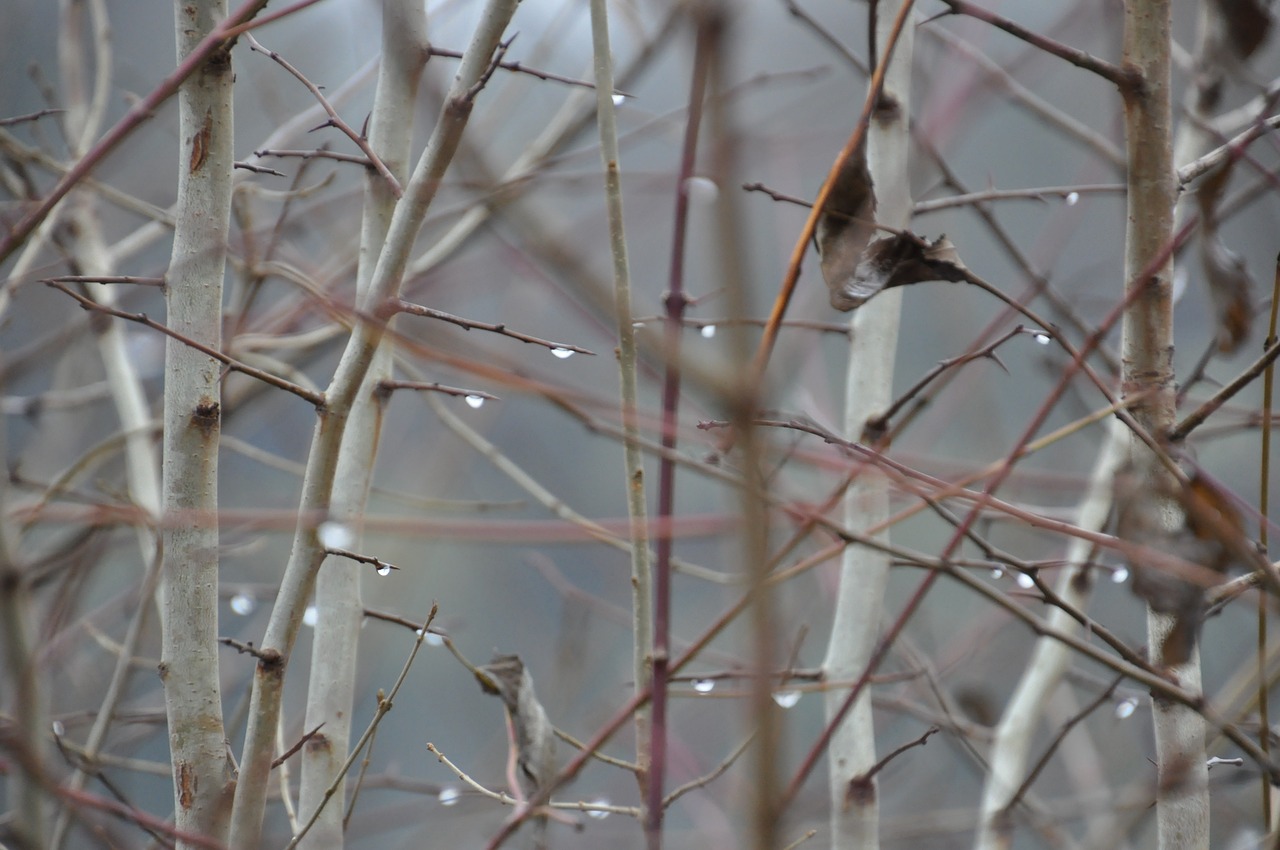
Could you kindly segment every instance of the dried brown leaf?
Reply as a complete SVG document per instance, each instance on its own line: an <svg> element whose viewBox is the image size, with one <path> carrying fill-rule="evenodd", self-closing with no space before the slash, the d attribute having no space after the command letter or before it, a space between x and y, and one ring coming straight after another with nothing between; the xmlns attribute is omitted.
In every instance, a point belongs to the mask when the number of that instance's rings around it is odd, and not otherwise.
<svg viewBox="0 0 1280 850"><path fill-rule="evenodd" d="M1200 256L1217 322L1217 346L1220 353L1229 354L1237 352L1248 338L1253 317L1252 280L1243 259L1224 245L1216 232L1204 234L1200 242Z"/></svg>
<svg viewBox="0 0 1280 850"><path fill-rule="evenodd" d="M851 281L869 241L875 232L874 220L876 204L873 182L866 161L866 149L864 144L853 151L837 174L817 221L815 240L820 257L822 274L830 291L831 305L845 312L857 304L845 307L844 291Z"/></svg>
<svg viewBox="0 0 1280 850"><path fill-rule="evenodd" d="M518 655L500 655L494 657L491 663L480 668L490 679L506 709L515 748L521 786L527 797L535 794L555 773L555 740L554 729L536 695L531 677Z"/></svg>
<svg viewBox="0 0 1280 850"><path fill-rule="evenodd" d="M840 303L836 303L837 292L833 290L833 306L846 311L860 306L884 289L926 281L961 281L966 279L967 271L954 246L944 235L931 242L905 232L875 240L868 246L851 279L838 291Z"/></svg>
<svg viewBox="0 0 1280 850"><path fill-rule="evenodd" d="M1206 590L1219 582L1232 562L1231 547L1223 536L1241 532L1243 526L1229 499L1210 483L1196 476L1187 488L1173 491L1165 477L1155 486L1129 464L1117 471L1113 483L1117 536L1146 550L1128 553L1127 562L1132 575L1131 590L1154 611L1174 616L1174 627L1161 645L1160 657L1164 664L1176 666L1187 661L1195 645L1204 615Z"/></svg>
<svg viewBox="0 0 1280 850"><path fill-rule="evenodd" d="M1215 7L1225 27L1227 40L1236 60L1248 59L1262 44L1268 36L1273 22L1272 14L1268 4L1262 0L1212 0L1211 6Z"/></svg>

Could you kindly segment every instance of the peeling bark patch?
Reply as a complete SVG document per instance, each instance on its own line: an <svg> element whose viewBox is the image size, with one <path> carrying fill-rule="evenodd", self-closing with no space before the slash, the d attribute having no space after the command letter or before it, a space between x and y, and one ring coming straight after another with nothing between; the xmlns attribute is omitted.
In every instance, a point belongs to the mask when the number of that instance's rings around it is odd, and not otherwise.
<svg viewBox="0 0 1280 850"><path fill-rule="evenodd" d="M198 779L194 768L189 762L181 762L178 766L177 784L178 802L182 809L189 810L194 806L198 784Z"/></svg>
<svg viewBox="0 0 1280 850"><path fill-rule="evenodd" d="M213 120L212 111L208 110L206 114L200 131L193 137L191 154L189 164L189 173L195 173L202 167L208 156L213 132Z"/></svg>

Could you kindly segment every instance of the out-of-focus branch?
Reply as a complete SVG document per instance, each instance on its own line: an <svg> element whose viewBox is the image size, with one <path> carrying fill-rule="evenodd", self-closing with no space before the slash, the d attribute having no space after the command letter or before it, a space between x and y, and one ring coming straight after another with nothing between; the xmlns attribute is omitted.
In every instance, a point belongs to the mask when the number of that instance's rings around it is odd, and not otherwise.
<svg viewBox="0 0 1280 850"><path fill-rule="evenodd" d="M501 37L515 11L516 0L488 0L432 134L386 226L386 234L367 287L359 295L357 307L363 318L355 327L330 384L314 432L299 507L301 516L331 510L339 452L347 422L386 330L387 315L380 312L391 299L397 298L412 245L459 143L481 85L493 71L494 54L501 49ZM274 734L281 707L285 668L325 554L315 526L299 521L290 555L262 645L273 659L256 665L245 742L232 822L231 845L247 847L258 846L264 813Z"/></svg>
<svg viewBox="0 0 1280 850"><path fill-rule="evenodd" d="M222 715L218 638L219 527L218 518L218 439L222 423L220 359L211 354L221 349L222 297L229 229L234 143L232 96L234 76L229 50L212 53L182 85L178 93L180 133L178 190L173 247L166 279L166 323L173 331L166 340L162 492L164 573L161 588L162 655L160 671L165 693L175 797L175 825L182 831L226 841L234 783ZM174 6L178 56L190 56L229 23L225 0L177 0Z"/></svg>

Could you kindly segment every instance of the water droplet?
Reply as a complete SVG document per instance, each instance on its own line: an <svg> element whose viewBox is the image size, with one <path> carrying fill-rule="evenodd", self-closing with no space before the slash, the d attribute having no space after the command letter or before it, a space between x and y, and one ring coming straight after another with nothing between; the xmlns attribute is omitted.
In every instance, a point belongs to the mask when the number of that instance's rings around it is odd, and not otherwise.
<svg viewBox="0 0 1280 850"><path fill-rule="evenodd" d="M611 813L607 811L596 809L588 809L587 813L588 817L601 820L607 818ZM610 805L610 801L606 798L600 797L589 802L587 806L595 806L602 807Z"/></svg>
<svg viewBox="0 0 1280 850"><path fill-rule="evenodd" d="M613 94L612 97L612 101L615 107L620 106L627 100L627 96L623 94Z"/></svg>
<svg viewBox="0 0 1280 850"><path fill-rule="evenodd" d="M575 353L570 349L559 347L555 347L551 349L552 355L560 359L566 359L572 356Z"/></svg>
<svg viewBox="0 0 1280 850"><path fill-rule="evenodd" d="M1073 206L1077 204L1080 198L1079 192L1072 191L1065 196L1064 200L1067 206Z"/></svg>
<svg viewBox="0 0 1280 850"><path fill-rule="evenodd" d="M390 575L393 569L392 565L385 563L379 563L376 569L377 575L384 577Z"/></svg>
<svg viewBox="0 0 1280 850"><path fill-rule="evenodd" d="M1051 342L1051 337L1045 333L1041 332L1034 335L1034 339L1038 344L1047 345Z"/></svg>
<svg viewBox="0 0 1280 850"><path fill-rule="evenodd" d="M996 567L991 570L991 578L998 580L1004 578L1004 571L1001 567Z"/></svg>
<svg viewBox="0 0 1280 850"><path fill-rule="evenodd" d="M773 694L773 699L777 705L785 709L793 708L799 702L802 695L800 691L796 690L786 690L784 691L778 691Z"/></svg>
<svg viewBox="0 0 1280 850"><path fill-rule="evenodd" d="M305 609L303 617L303 625L314 627L318 619L318 613L317 609L314 605L310 605Z"/></svg>
<svg viewBox="0 0 1280 850"><path fill-rule="evenodd" d="M353 531L346 525L340 522L332 521L326 521L317 528L317 534L322 545L328 549L346 549L353 545L355 537Z"/></svg>
<svg viewBox="0 0 1280 850"><path fill-rule="evenodd" d="M256 600L250 595L242 592L234 594L229 601L229 605L232 612L241 616L245 616L251 613L256 607Z"/></svg>
<svg viewBox="0 0 1280 850"><path fill-rule="evenodd" d="M717 329L714 324L709 324L702 327L700 331L701 336L706 339L711 339L715 336Z"/></svg>
<svg viewBox="0 0 1280 850"><path fill-rule="evenodd" d="M1111 576L1112 582L1116 584L1122 584L1128 579L1129 575L1128 569L1122 566L1112 571Z"/></svg>
<svg viewBox="0 0 1280 850"><path fill-rule="evenodd" d="M1035 583L1032 577L1026 573L1019 573L1016 580L1018 586L1024 589L1030 589L1034 587Z"/></svg>
<svg viewBox="0 0 1280 850"><path fill-rule="evenodd" d="M432 632L428 632L424 639L424 641L428 646L439 647L444 645L444 640L443 636Z"/></svg>
<svg viewBox="0 0 1280 850"><path fill-rule="evenodd" d="M711 204L718 198L719 190L717 184L709 178L695 176L687 179L685 183L685 191L691 203L702 204Z"/></svg>
<svg viewBox="0 0 1280 850"><path fill-rule="evenodd" d="M442 787L438 794L438 800L441 805L447 807L455 805L459 801L461 794L459 789L450 785Z"/></svg>
<svg viewBox="0 0 1280 850"><path fill-rule="evenodd" d="M1137 708L1138 702L1137 698L1130 697L1118 703L1115 708L1114 712L1116 719L1125 719L1133 715Z"/></svg>
<svg viewBox="0 0 1280 850"><path fill-rule="evenodd" d="M715 686L714 680L708 679L698 679L693 682L693 687L695 691L701 694L709 693L714 690Z"/></svg>
<svg viewBox="0 0 1280 850"><path fill-rule="evenodd" d="M58 720L54 720L52 723L52 732L55 737L62 737L65 733L65 727L62 721Z"/></svg>
<svg viewBox="0 0 1280 850"><path fill-rule="evenodd" d="M469 394L464 397L465 403L472 408L475 409L482 407L486 400L484 397L476 394Z"/></svg>

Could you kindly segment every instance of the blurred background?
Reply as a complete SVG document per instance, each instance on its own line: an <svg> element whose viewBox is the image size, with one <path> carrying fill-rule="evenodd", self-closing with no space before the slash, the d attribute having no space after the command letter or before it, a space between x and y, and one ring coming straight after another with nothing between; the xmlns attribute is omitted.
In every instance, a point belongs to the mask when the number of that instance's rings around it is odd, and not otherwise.
<svg viewBox="0 0 1280 850"><path fill-rule="evenodd" d="M498 395L476 409L457 396L434 399L569 508L623 532L626 484L618 439L618 375L601 166L589 89L500 70L480 97L460 152L418 241L417 256L428 255L477 204L493 210L446 258L414 269L404 288L409 301L595 351L561 359L545 348L407 315L398 326L420 378ZM629 558L557 519L414 394L398 393L386 417L363 550L401 568L384 578L364 566L364 605L420 623L438 602L437 623L476 664L501 651L521 654L555 725L584 740L626 700L632 687ZM943 16L941 3L919 3L913 106L913 193L920 203L985 189L1067 188L988 204L989 222L970 205L919 212L912 229L930 239L946 233L970 269L1014 297L1047 279L1054 295L1032 303L1074 342L1115 307L1123 284L1122 102L1111 85L977 21ZM742 367L730 360L714 200L730 200L743 223L738 260L755 317L767 314L808 210L742 185L811 200L857 119L866 91L868 4L845 0L739 0L726 41L733 179L694 185L686 282L693 299L685 355L715 371ZM942 723L943 734L881 774L885 847L954 847L969 843L983 772L977 757L1027 657L1034 635L972 592L943 580L905 631L876 686L877 732L885 752ZM231 251L243 255L274 238L276 257L308 282L268 276L247 315L227 317L227 336L299 334L331 325L323 303L352 303L362 180L358 167L330 160L256 156L263 149L356 151L317 111L312 96L274 62L236 45L236 156L282 173L240 173ZM430 741L486 787L505 791L503 709L443 647L422 653L378 734L350 833L352 847L478 846L508 812L467 789L425 749ZM51 250L22 276L8 278L0 346L11 511L37 503L50 483L119 431L85 311L35 280L68 271ZM669 273L676 181L692 63L693 35L679 2L637 0L611 4L626 222L637 318L660 316ZM315 412L304 402L234 374L224 382L222 634L259 642L288 548ZM36 587L40 656L60 734L75 742L95 713L141 578L135 535L125 524L89 529L50 515L20 532L15 555L46 562ZM892 446L895 459L941 478L957 478L1003 457L1052 388L1066 360L1027 334L957 371ZM1126 684L1076 732L1034 787L1046 821L1018 832L1019 847L1066 846L1125 789L1152 779L1152 745L1140 690ZM98 207L122 274L163 275L171 242L162 218L176 196L177 110L169 102L93 175L133 200ZM370 110L379 45L380 3L328 0L255 33L320 87L355 128ZM677 472L678 557L711 573L676 576L674 636L682 647L741 595L737 494L692 465ZM789 319L769 369L765 407L839 429L847 345L810 252ZM727 629L698 660L672 700L671 787L711 772L748 734L744 681L728 676L749 666L745 624ZM106 777L125 799L163 818L173 810L154 621L109 741ZM897 371L900 391L941 361L1024 322L988 295L959 284L929 283L907 289ZM0 118L59 105L60 4L0 0ZM110 3L112 119L174 67L173 11L166 3ZM588 7L579 0L523 0L507 59L573 79L591 79ZM1258 175L1278 165L1273 137L1252 146L1253 167L1237 170L1228 195L1244 194L1222 233L1254 274L1259 316L1266 311L1280 205ZM1103 432L1094 425L1020 463L1002 497L1063 518L1078 500ZM1257 499L1259 385L1239 394L1193 442L1199 463L1250 503ZM670 847L738 847L747 783L744 760L669 811ZM1119 60L1119 1L990 3L1032 30L1114 62ZM830 562L780 589L778 642L803 672L821 663L836 577ZM813 436L781 430L767 435L779 458L773 494L805 504L822 500L839 478L840 454ZM16 184L47 190L55 175L33 152L67 156L54 119L3 127L4 220L17 219ZM1252 605L1235 605L1205 626L1205 691L1229 700L1250 668ZM414 641L412 629L369 618L361 635L357 735L401 669ZM1188 375L1215 341L1216 325L1193 251L1179 267L1176 369ZM1252 767L1213 770L1215 846L1243 847L1258 804ZM71 475L57 504L127 503L120 453L108 447ZM821 699L804 677L782 689L788 776L822 729ZM694 426L726 415L706 388L686 383L678 448L699 462L716 448L718 434ZM1101 581L1090 612L1133 645L1146 641L1142 605L1121 582ZM552 826L555 847L641 846L643 834L632 818L581 816L582 832ZM338 331L274 354L296 380L326 386L345 339ZM628 773L595 763L560 797L636 806L638 789ZM464 50L481 4L429 2L431 45ZM1258 355L1265 332L1261 317L1236 355L1214 357L1185 399L1188 410ZM996 519L983 532L1025 560L1061 558L1065 540ZM222 663L231 750L239 751L251 661L227 648ZM1280 73L1280 54L1270 42L1227 85L1224 108L1245 104ZM1060 724L1106 687L1107 672L1081 660L1047 723ZM426 68L415 157L437 115L457 60L435 55ZM287 678L284 739L302 735L309 639L305 628ZM502 177L568 108L582 118L516 187ZM788 835L826 829L826 790L819 770L787 816ZM158 411L163 340L145 328L127 327L131 350ZM895 543L936 553L952 530L927 512L894 528ZM548 398L459 368L472 361L545 383L585 412L588 422ZM1045 433L1103 406L1100 395L1079 378L1045 425ZM651 346L642 366L642 413L655 440L662 362ZM923 574L906 566L894 572L885 616L892 619ZM161 294L141 286L121 291L122 308L163 317ZM73 831L71 845L138 844L139 834L112 823L104 836ZM1132 847L1144 846L1154 825L1144 810L1119 811ZM1175 3L1176 39L1190 50L1196 3ZM1007 575L987 579L1041 613L1044 607ZM282 808L268 808L269 846L288 841ZM634 758L628 726L607 751ZM791 521L776 516L775 543L785 539ZM1187 63L1174 72L1179 98L1188 81ZM698 173L715 173L705 148Z"/></svg>

